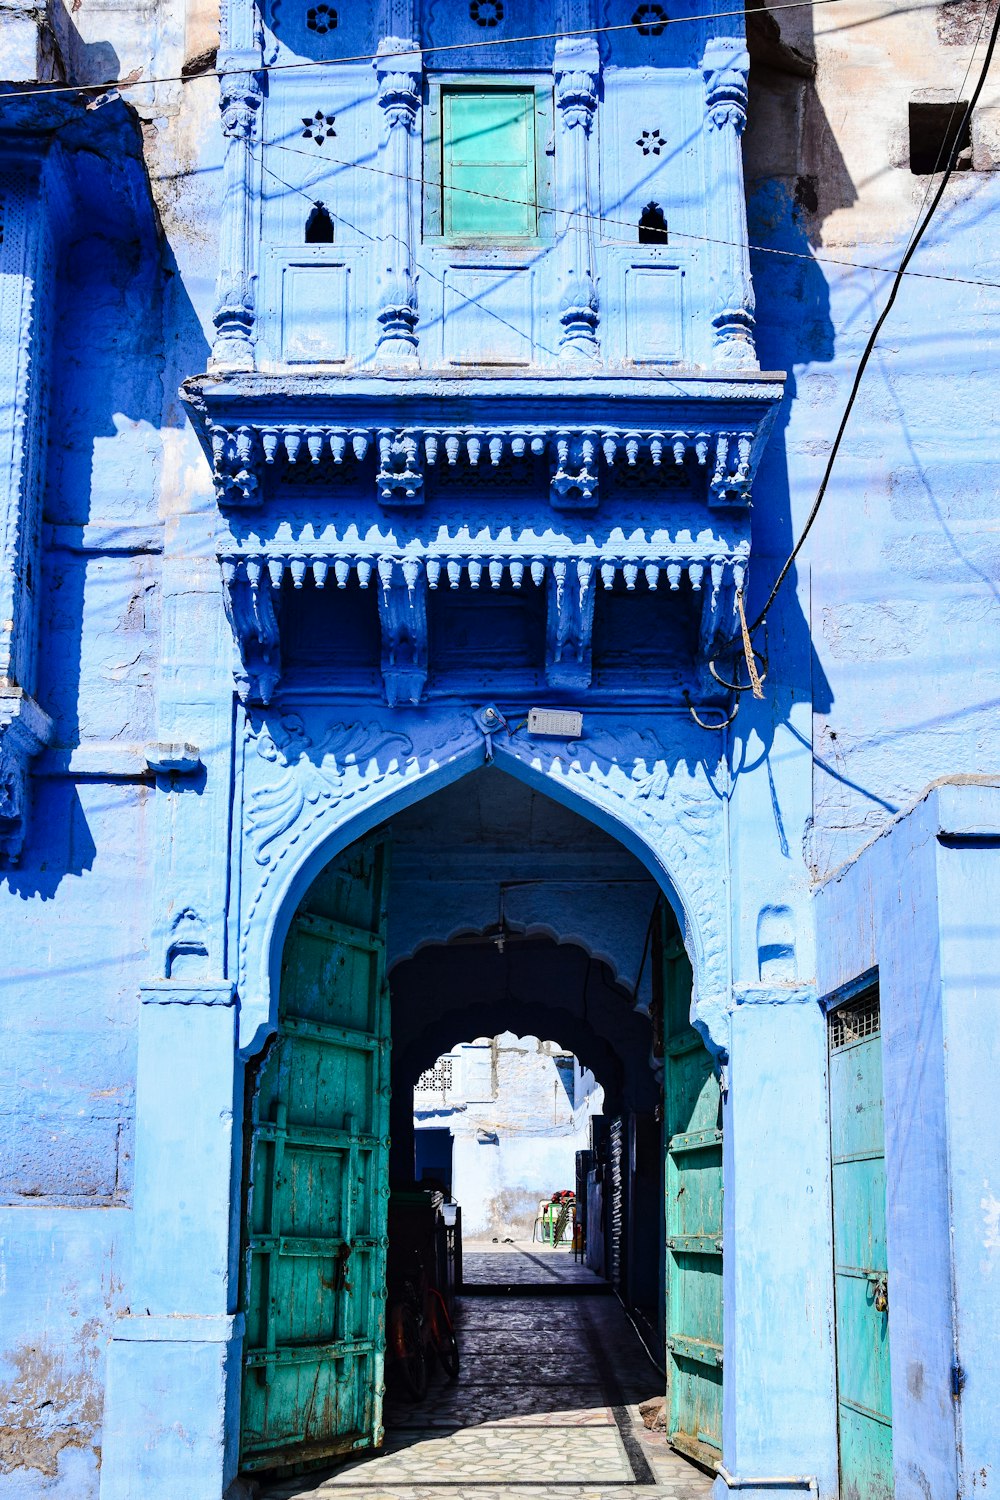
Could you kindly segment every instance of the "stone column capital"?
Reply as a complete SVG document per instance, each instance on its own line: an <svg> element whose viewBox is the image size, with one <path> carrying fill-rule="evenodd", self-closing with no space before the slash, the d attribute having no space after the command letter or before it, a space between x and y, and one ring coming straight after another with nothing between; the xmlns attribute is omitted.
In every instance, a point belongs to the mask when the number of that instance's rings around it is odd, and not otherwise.
<svg viewBox="0 0 1000 1500"><path fill-rule="evenodd" d="M703 59L702 67L705 83L706 120L710 128L721 129L729 126L740 135L746 126L747 114L749 56L743 44L716 39L708 44Z"/></svg>
<svg viewBox="0 0 1000 1500"><path fill-rule="evenodd" d="M373 63L378 82L378 103L385 112L390 127L401 126L409 132L414 129L420 108L423 72L422 54L417 43L391 37L382 40Z"/></svg>
<svg viewBox="0 0 1000 1500"><path fill-rule="evenodd" d="M553 68L555 84L555 101L565 128L572 129L579 127L589 135L599 99L600 59L597 44L592 38L569 37L557 40Z"/></svg>

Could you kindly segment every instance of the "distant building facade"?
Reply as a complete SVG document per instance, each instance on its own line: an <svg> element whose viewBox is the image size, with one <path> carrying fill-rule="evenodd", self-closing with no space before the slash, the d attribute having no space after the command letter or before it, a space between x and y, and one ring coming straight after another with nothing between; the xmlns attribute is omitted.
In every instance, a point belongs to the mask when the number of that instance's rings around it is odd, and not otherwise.
<svg viewBox="0 0 1000 1500"><path fill-rule="evenodd" d="M461 1208L463 1234L470 1239L510 1238L552 1243L553 1216L540 1223L540 1204L562 1190L576 1191L576 1152L591 1149L591 1119L602 1112L603 1092L592 1073L555 1043L508 1033L460 1044L421 1074L413 1088L416 1178L442 1181Z"/></svg>
<svg viewBox="0 0 1000 1500"><path fill-rule="evenodd" d="M997 1066L1000 749L995 441L999 96L992 80L974 110L959 164L871 364L816 526L758 635L764 698L748 691L739 605L751 626L806 519L861 351L981 65L991 14L962 0L878 16L858 0L814 10L576 0L398 0L166 6L86 0L0 11L0 920L3 932L1 1485L13 1500L238 1500L253 1477L380 1442L387 1192L414 1174L413 1083L470 1036L555 1036L602 1085L609 1128L604 1230L608 1271L629 1306L645 1309L669 1377L671 1442L715 1470L717 1499L989 1497L998 1482L997 1163L990 1087Z"/></svg>

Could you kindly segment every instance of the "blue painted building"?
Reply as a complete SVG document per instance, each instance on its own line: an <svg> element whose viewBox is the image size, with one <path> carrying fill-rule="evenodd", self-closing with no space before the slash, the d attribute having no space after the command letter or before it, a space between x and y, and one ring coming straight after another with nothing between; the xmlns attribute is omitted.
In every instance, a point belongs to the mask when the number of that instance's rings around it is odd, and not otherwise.
<svg viewBox="0 0 1000 1500"><path fill-rule="evenodd" d="M237 1500L248 1477L380 1442L387 1190L412 1176L412 1083L457 1042L502 1031L558 1037L603 1086L623 1232L607 1263L668 1366L671 1440L714 1472L721 1497L988 1497L996 1488L998 1168L989 1084L997 1063L998 567L991 440L996 378L998 98L983 92L955 175L870 367L819 521L766 621L764 698L746 691L738 604L752 620L804 522L858 359L982 51L980 18L953 4L875 19L861 3L779 13L613 0L226 4L222 12L84 0L75 9L5 6L0 21L0 509L0 821L4 1055L0 1474L5 1495Z"/></svg>

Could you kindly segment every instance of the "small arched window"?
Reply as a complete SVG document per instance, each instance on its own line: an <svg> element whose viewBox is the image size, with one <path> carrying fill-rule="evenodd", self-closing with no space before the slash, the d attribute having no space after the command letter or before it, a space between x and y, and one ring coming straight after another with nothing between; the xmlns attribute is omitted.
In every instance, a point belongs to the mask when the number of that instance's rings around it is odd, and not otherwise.
<svg viewBox="0 0 1000 1500"><path fill-rule="evenodd" d="M649 202L642 211L638 228L638 239L640 244L647 245L666 245L668 241L668 226L662 209L656 202Z"/></svg>
<svg viewBox="0 0 1000 1500"><path fill-rule="evenodd" d="M306 244L332 243L334 239L334 226L330 213L321 202L317 202L307 219L305 229L305 240Z"/></svg>

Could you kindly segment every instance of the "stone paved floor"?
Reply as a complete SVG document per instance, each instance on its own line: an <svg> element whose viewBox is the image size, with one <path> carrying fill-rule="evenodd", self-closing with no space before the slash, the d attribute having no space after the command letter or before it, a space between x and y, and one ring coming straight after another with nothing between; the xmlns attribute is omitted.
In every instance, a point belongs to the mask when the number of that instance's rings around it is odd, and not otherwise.
<svg viewBox="0 0 1000 1500"><path fill-rule="evenodd" d="M486 1242L466 1241L463 1250L463 1279L466 1284L481 1285L538 1285L549 1288L555 1282L565 1286L581 1286L602 1289L608 1285L588 1267L576 1261L571 1250L555 1249L543 1244L527 1242L504 1242L497 1244Z"/></svg>
<svg viewBox="0 0 1000 1500"><path fill-rule="evenodd" d="M712 1480L668 1448L663 1435L647 1432L638 1416L637 1403L658 1393L661 1383L615 1298L576 1294L569 1286L560 1297L526 1295L521 1281L517 1295L478 1295L459 1298L456 1321L462 1359L460 1378L450 1386L437 1373L425 1400L417 1405L390 1398L386 1405L386 1443L378 1454L352 1461L332 1472L285 1481L264 1491L261 1500L382 1500L538 1500L545 1494L564 1500L624 1500L633 1487L650 1500L709 1500ZM503 1266L486 1264L476 1270L500 1287L512 1283L516 1252L506 1247ZM573 1277L573 1270L550 1251L553 1271Z"/></svg>

